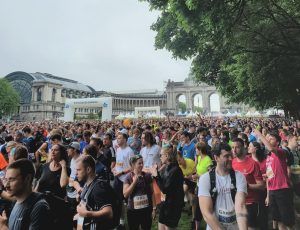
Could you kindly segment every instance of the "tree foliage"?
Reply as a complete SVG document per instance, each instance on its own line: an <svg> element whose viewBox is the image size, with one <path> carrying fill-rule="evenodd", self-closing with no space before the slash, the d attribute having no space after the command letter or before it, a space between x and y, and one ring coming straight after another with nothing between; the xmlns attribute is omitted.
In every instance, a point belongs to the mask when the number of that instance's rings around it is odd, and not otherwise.
<svg viewBox="0 0 300 230"><path fill-rule="evenodd" d="M0 79L0 117L12 115L13 113L17 112L18 107L19 105L20 99L18 94L10 84L9 82L4 79Z"/></svg>
<svg viewBox="0 0 300 230"><path fill-rule="evenodd" d="M187 109L186 104L187 103L182 102L178 102L178 106L179 110L183 113L186 112Z"/></svg>
<svg viewBox="0 0 300 230"><path fill-rule="evenodd" d="M260 109L273 107L282 108L291 115L300 118L300 112L300 1L294 0L267 0L263 1L231 0L224 1L210 0L143 0L149 2L151 8L162 12L156 22L152 25L152 29L157 32L155 42L155 47L161 49L165 48L171 52L175 58L186 59L192 59L191 71L197 82L203 81L211 85L215 85L222 94L228 98L230 102L242 102Z"/></svg>

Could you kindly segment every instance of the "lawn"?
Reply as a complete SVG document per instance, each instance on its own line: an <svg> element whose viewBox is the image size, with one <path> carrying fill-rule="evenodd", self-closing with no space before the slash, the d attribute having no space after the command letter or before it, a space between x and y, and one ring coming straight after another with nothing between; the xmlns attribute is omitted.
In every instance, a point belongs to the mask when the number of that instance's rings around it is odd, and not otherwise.
<svg viewBox="0 0 300 230"><path fill-rule="evenodd" d="M183 210L179 224L177 228L179 230L190 230L191 228L191 219L192 219L191 215L189 215L187 211L184 208L184 212ZM158 228L158 216L157 216L152 226L152 230L157 230ZM206 229L206 225L204 221L201 223L201 227L200 230L204 230Z"/></svg>

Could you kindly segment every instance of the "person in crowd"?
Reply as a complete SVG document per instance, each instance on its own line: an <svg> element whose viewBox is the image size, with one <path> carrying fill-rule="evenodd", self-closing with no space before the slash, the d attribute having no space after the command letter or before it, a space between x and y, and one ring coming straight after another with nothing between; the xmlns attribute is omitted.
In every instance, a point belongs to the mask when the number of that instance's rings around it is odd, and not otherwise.
<svg viewBox="0 0 300 230"><path fill-rule="evenodd" d="M161 204L159 216L158 230L167 230L176 229L181 216L182 209L184 205L183 176L182 172L178 164L177 159L177 152L175 148L174 150L172 145L168 148L161 149L161 157L162 167L158 168L158 165L152 166L151 171L152 175L157 182L160 189L165 196L165 200Z"/></svg>
<svg viewBox="0 0 300 230"><path fill-rule="evenodd" d="M183 153L183 157L186 158L188 158L194 161L195 159L196 153L195 146L194 142L191 141L189 132L185 131L183 131L180 138L180 142L177 147L177 151L178 150Z"/></svg>
<svg viewBox="0 0 300 230"><path fill-rule="evenodd" d="M152 166L156 164L160 164L160 160L159 156L161 148L160 147L160 146L155 143L155 140L151 132L150 132L147 131L143 132L141 139L142 139L142 143L143 147L141 150L140 155L142 155L144 164L144 171L145 171L149 170Z"/></svg>
<svg viewBox="0 0 300 230"><path fill-rule="evenodd" d="M132 131L132 136L128 138L128 143L129 147L131 147L135 154L139 154L142 146L142 142L140 138L140 130L138 128L134 128Z"/></svg>
<svg viewBox="0 0 300 230"><path fill-rule="evenodd" d="M202 214L207 224L207 230L220 230L224 229L237 230L247 230L247 210L245 200L247 192L247 183L244 175L239 172L234 172L232 169L232 160L233 158L231 148L228 144L222 143L218 146L219 147L214 149L214 157L217 164L215 170L206 173L201 176L199 180L199 190L198 192L199 202ZM213 177L214 179L214 188L211 189ZM233 184L233 177L236 182L235 187Z"/></svg>
<svg viewBox="0 0 300 230"><path fill-rule="evenodd" d="M242 139L244 143L244 148L248 149L249 145L249 140L247 134L243 133L239 133L238 136L238 138Z"/></svg>
<svg viewBox="0 0 300 230"><path fill-rule="evenodd" d="M212 128L209 130L210 136L210 138L207 142L210 147L212 147L212 144L213 138L218 138L217 133L217 129L216 128Z"/></svg>
<svg viewBox="0 0 300 230"><path fill-rule="evenodd" d="M109 189L109 184L100 182L102 180L97 180L95 168L95 162L94 158L89 155L82 155L77 159L76 164L76 175L79 181L85 183L82 191L80 197L81 201L77 207L78 219L78 225L82 227L83 230L111 230L111 224L113 217L113 211L112 207L113 199L112 195Z"/></svg>
<svg viewBox="0 0 300 230"><path fill-rule="evenodd" d="M70 170L71 170L69 178L69 182L67 186L66 185L67 195L67 202L68 200L70 206L70 210L72 214L74 217L77 212L76 213L76 208L78 204L77 200L77 196L81 193L82 189L77 180L76 175L76 162L80 155L80 144L77 142L71 142L67 150L68 156L70 160Z"/></svg>
<svg viewBox="0 0 300 230"><path fill-rule="evenodd" d="M156 214L156 206L155 199L153 191L152 180L151 174L143 172L143 157L140 155L136 155L130 158L130 163L132 170L126 176L123 187L123 194L127 202L127 214L128 226L130 230L139 230L140 228L144 230L150 230L152 225L152 218L154 218Z"/></svg>
<svg viewBox="0 0 300 230"><path fill-rule="evenodd" d="M263 180L266 181L266 156L262 147L260 143L254 141L249 144L248 151L254 161L255 161L259 164L261 173L263 177ZM267 194L267 190L265 187L264 190L260 193L259 202L259 208L258 221L259 229L261 230L268 229L268 208L265 203L266 198Z"/></svg>
<svg viewBox="0 0 300 230"><path fill-rule="evenodd" d="M36 164L37 168L40 164L43 164L50 161L51 160L51 156L48 154L50 151L53 145L60 144L62 144L62 134L59 130L55 130L51 132L49 139L49 141L44 142L38 149L35 154Z"/></svg>
<svg viewBox="0 0 300 230"><path fill-rule="evenodd" d="M280 136L276 133L272 132L269 133L268 141L261 133L261 132L255 129L254 131L257 137L262 141L265 146L270 152L267 158L266 164L267 188L268 193L267 194L266 202L269 206L269 210L272 216L272 219L278 222L278 229L292 229L295 223L295 219L293 203L293 192L290 188L288 175L287 168L287 156L286 152L279 147L281 140Z"/></svg>
<svg viewBox="0 0 300 230"><path fill-rule="evenodd" d="M255 230L258 226L259 205L259 201L260 193L264 190L265 186L265 182L263 180L262 173L261 175L260 167L258 163L252 159L252 157L247 155L247 150L249 150L245 148L244 140L237 138L233 140L232 150L234 158L232 162L232 168L236 171L241 172L246 178L248 190L248 193L246 197L246 204L248 215L248 230Z"/></svg>
<svg viewBox="0 0 300 230"><path fill-rule="evenodd" d="M200 229L200 221L203 219L200 209L199 203L197 198L198 192L198 182L200 177L210 169L213 165L212 159L211 158L208 153L208 145L203 141L206 139L202 139L204 140L199 142L196 145L196 157L195 161L196 169L196 174L192 174L192 180L197 182L197 186L195 190L196 200L193 201L193 205L192 207L194 210L193 226L195 226L195 229L198 230Z"/></svg>
<svg viewBox="0 0 300 230"><path fill-rule="evenodd" d="M92 156L96 163L96 175L104 180L109 181L109 171L107 167L97 158L98 152L98 150L96 146L94 145L89 144L88 146L87 144L83 150L83 154L85 155L89 155Z"/></svg>
<svg viewBox="0 0 300 230"><path fill-rule="evenodd" d="M65 147L61 144L53 145L50 153L51 155L51 161L45 164L41 167L41 171L37 176L39 180L35 189L36 191L40 192L44 192L49 191L58 196L64 199L66 195L66 187L69 182L70 169L67 165L68 161L67 151Z"/></svg>
<svg viewBox="0 0 300 230"><path fill-rule="evenodd" d="M82 153L84 148L86 148L84 147L90 143L90 139L92 134L89 130L85 130L83 133L83 139L84 140L80 141L80 152Z"/></svg>
<svg viewBox="0 0 300 230"><path fill-rule="evenodd" d="M28 159L28 151L26 147L22 145L17 145L16 147L12 148L12 150L10 152L9 160L9 164L11 164L17 160L22 159Z"/></svg>
<svg viewBox="0 0 300 230"><path fill-rule="evenodd" d="M127 134L121 133L119 133L117 137L118 144L119 148L117 149L116 156L116 165L113 169L112 171L114 174L114 182L113 186L119 197L122 201L124 199L123 192L123 184L125 180L126 176L127 173L131 171L130 160L131 157L134 156L134 153L130 147L128 146L127 141L128 137ZM126 228L124 227L125 223L124 219L125 211L125 207L123 204L122 210L122 214L120 220L120 224L119 228L120 230Z"/></svg>
<svg viewBox="0 0 300 230"><path fill-rule="evenodd" d="M105 133L103 137L103 144L104 146L102 152L103 150L103 154L108 161L108 167L111 169L115 167L116 160L116 156L115 151L112 145L112 135L109 133Z"/></svg>
<svg viewBox="0 0 300 230"><path fill-rule="evenodd" d="M195 209L196 205L195 204L197 200L195 195L196 181L194 181L194 175L196 170L195 167L195 162L192 160L188 158L184 158L181 152L177 150L177 160L180 167L182 171L184 178L183 189L186 197L189 203L192 208L192 220L196 219L195 218ZM192 226L195 226L194 221L192 221Z"/></svg>
<svg viewBox="0 0 300 230"><path fill-rule="evenodd" d="M29 127L27 126L23 128L24 137L23 142L27 148L29 153L29 157L33 160L35 160L35 153L36 149L34 137L32 134L32 129Z"/></svg>
<svg viewBox="0 0 300 230"><path fill-rule="evenodd" d="M24 143L23 142L23 137L24 139L23 132L19 130L17 130L14 135L14 141L20 144Z"/></svg>
<svg viewBox="0 0 300 230"><path fill-rule="evenodd" d="M295 194L300 197L300 154L300 142L297 141L298 137L294 135L290 134L288 137L288 144L287 148L293 157L293 163L291 166L291 180Z"/></svg>
<svg viewBox="0 0 300 230"><path fill-rule="evenodd" d="M35 170L33 164L30 160L25 159L21 159L16 161L9 165L5 177L4 182L6 190L10 197L14 197L16 202L11 213L9 219L4 211L0 217L0 230L21 230L25 229L46 230L50 230L49 223L50 208L48 204L45 199L40 199L36 202L38 194L37 194L32 191L32 184L35 173Z"/></svg>

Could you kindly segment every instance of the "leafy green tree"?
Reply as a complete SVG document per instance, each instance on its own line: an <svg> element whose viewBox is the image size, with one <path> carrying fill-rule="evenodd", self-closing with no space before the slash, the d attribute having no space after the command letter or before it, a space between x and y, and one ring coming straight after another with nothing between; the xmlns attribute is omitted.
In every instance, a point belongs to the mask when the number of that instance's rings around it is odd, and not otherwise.
<svg viewBox="0 0 300 230"><path fill-rule="evenodd" d="M218 90L232 102L243 102L259 109L263 109L272 107L283 108L288 115L300 118L300 12L300 1L280 0L253 1L239 0L219 1L203 0L143 0L149 2L151 9L159 10L161 14L157 20L152 26L153 30L157 32L155 42L156 48L169 50L175 58L186 59L192 59L191 71L196 81L202 81L216 86Z"/></svg>
<svg viewBox="0 0 300 230"><path fill-rule="evenodd" d="M98 116L97 115L93 113L89 113L87 116L87 119L91 119L92 120L98 118Z"/></svg>
<svg viewBox="0 0 300 230"><path fill-rule="evenodd" d="M202 107L194 106L193 111L194 112L204 113L203 112L203 108Z"/></svg>
<svg viewBox="0 0 300 230"><path fill-rule="evenodd" d="M0 79L0 117L7 116L9 116L16 112L17 112L20 100L18 93L15 90L10 84L9 82L4 79Z"/></svg>
<svg viewBox="0 0 300 230"><path fill-rule="evenodd" d="M182 113L186 112L186 104L183 102L178 102L178 105L179 109Z"/></svg>

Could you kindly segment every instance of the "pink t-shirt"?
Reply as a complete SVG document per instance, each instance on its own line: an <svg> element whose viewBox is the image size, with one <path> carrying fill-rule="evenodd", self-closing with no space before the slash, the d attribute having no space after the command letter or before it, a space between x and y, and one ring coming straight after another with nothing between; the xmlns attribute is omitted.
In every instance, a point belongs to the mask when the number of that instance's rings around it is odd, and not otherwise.
<svg viewBox="0 0 300 230"><path fill-rule="evenodd" d="M245 177L248 184L256 184L256 181L261 181L263 180L259 165L257 162L252 159L252 157L246 156L246 158L242 161L238 161L238 159L237 158L233 159L232 164L233 169L242 173ZM248 189L248 194L246 197L246 204L258 203L259 197L259 191Z"/></svg>
<svg viewBox="0 0 300 230"><path fill-rule="evenodd" d="M278 190L280 189L289 188L288 182L287 163L287 157L286 152L279 148L277 150L278 155L272 152L267 158L266 163L266 173L268 180L268 189L271 190Z"/></svg>

